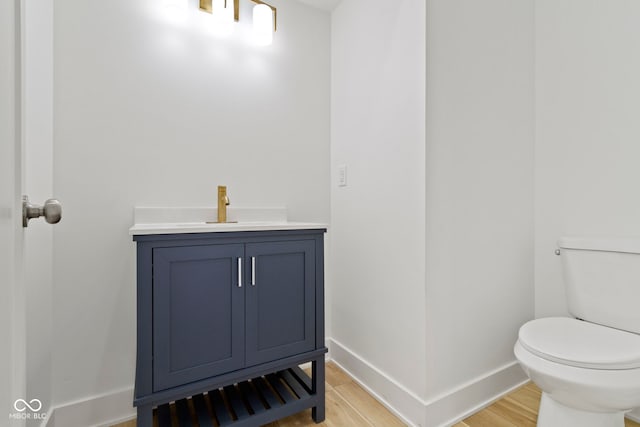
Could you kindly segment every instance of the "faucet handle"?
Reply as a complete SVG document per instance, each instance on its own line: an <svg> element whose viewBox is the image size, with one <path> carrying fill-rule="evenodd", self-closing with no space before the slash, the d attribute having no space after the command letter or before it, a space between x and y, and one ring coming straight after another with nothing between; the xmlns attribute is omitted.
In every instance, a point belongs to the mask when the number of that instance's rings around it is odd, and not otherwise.
<svg viewBox="0 0 640 427"><path fill-rule="evenodd" d="M218 186L218 203L220 204L224 203L224 205L229 205L230 203L229 199L227 195L227 187L225 186Z"/></svg>

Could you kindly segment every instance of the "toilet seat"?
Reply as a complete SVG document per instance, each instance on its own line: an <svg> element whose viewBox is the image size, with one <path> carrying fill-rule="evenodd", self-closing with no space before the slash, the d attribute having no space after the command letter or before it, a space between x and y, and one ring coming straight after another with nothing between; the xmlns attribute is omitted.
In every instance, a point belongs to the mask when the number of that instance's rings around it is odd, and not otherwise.
<svg viewBox="0 0 640 427"><path fill-rule="evenodd" d="M603 326L571 318L552 317L539 319L528 322L520 328L519 341L526 350L544 359L566 365L583 368L606 370L620 370L640 368L640 335Z"/></svg>

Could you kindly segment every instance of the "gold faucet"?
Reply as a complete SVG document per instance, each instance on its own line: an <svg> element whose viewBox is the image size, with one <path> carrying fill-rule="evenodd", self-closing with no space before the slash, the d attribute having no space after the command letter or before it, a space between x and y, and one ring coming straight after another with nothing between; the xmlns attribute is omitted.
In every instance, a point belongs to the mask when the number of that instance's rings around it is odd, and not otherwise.
<svg viewBox="0 0 640 427"><path fill-rule="evenodd" d="M227 223L227 207L230 203L227 194L227 186L218 186L218 205L217 214L219 223Z"/></svg>

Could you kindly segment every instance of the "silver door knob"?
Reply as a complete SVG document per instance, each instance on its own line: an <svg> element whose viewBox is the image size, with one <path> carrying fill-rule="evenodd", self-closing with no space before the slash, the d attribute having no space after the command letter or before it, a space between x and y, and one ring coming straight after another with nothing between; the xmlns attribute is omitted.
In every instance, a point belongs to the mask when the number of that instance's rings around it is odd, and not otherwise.
<svg viewBox="0 0 640 427"><path fill-rule="evenodd" d="M58 223L61 219L62 208L60 202L56 199L47 199L44 206L32 205L27 196L23 196L23 227L28 227L28 221L33 218L44 217L47 223L53 224Z"/></svg>

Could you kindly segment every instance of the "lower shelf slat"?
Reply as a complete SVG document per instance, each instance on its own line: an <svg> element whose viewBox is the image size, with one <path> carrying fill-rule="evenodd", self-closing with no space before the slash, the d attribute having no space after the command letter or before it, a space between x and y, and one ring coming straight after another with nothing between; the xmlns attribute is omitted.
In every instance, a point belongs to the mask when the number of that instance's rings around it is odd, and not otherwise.
<svg viewBox="0 0 640 427"><path fill-rule="evenodd" d="M175 407L177 415L178 423L179 427L188 427L192 426L192 421L190 412L188 404L186 399L181 399L175 402Z"/></svg>
<svg viewBox="0 0 640 427"><path fill-rule="evenodd" d="M184 427L188 426L211 427L219 427L232 426L237 423L244 425L253 417L263 418L267 413L292 410L298 407L303 408L311 403L303 403L307 401L311 402L314 396L308 392L309 377L301 370L292 370L288 369L271 374L200 394L190 397L191 405L186 398L173 403L161 404L155 411L159 427ZM193 424L196 419L197 423Z"/></svg>
<svg viewBox="0 0 640 427"><path fill-rule="evenodd" d="M296 366L290 369L290 370L294 376L295 376L297 381L301 383L308 393L312 393L312 385L311 378L298 366Z"/></svg>
<svg viewBox="0 0 640 427"><path fill-rule="evenodd" d="M306 398L309 394L295 376L289 370L281 371L281 377L294 392L298 398Z"/></svg>
<svg viewBox="0 0 640 427"><path fill-rule="evenodd" d="M253 381L257 386L258 389L264 398L267 402L270 408L276 408L282 405L282 404L276 395L269 387L267 382L264 378L260 377Z"/></svg>
<svg viewBox="0 0 640 427"><path fill-rule="evenodd" d="M238 384L238 385L242 394L247 400L251 408L252 414L259 414L265 411L266 409L261 400L257 392L248 381L244 381Z"/></svg>
<svg viewBox="0 0 640 427"><path fill-rule="evenodd" d="M208 427L213 425L212 420L203 395L200 394L193 396L192 401L194 405L199 426L202 427L206 426Z"/></svg>
<svg viewBox="0 0 640 427"><path fill-rule="evenodd" d="M224 387L224 391L226 395L228 401L230 405L238 420L246 418L250 415L235 385L232 385Z"/></svg>
<svg viewBox="0 0 640 427"><path fill-rule="evenodd" d="M211 399L213 406L214 412L219 424L219 426L223 427L232 424L232 419L225 405L223 397L221 390L217 389L209 392L208 394Z"/></svg>
<svg viewBox="0 0 640 427"><path fill-rule="evenodd" d="M293 401L295 397L282 383L278 375L274 374L270 374L266 377L270 384L276 391L285 403L289 403Z"/></svg>
<svg viewBox="0 0 640 427"><path fill-rule="evenodd" d="M158 408L157 413L158 423L159 427L171 427L172 425L171 415L170 410L170 406L168 405L163 405Z"/></svg>

